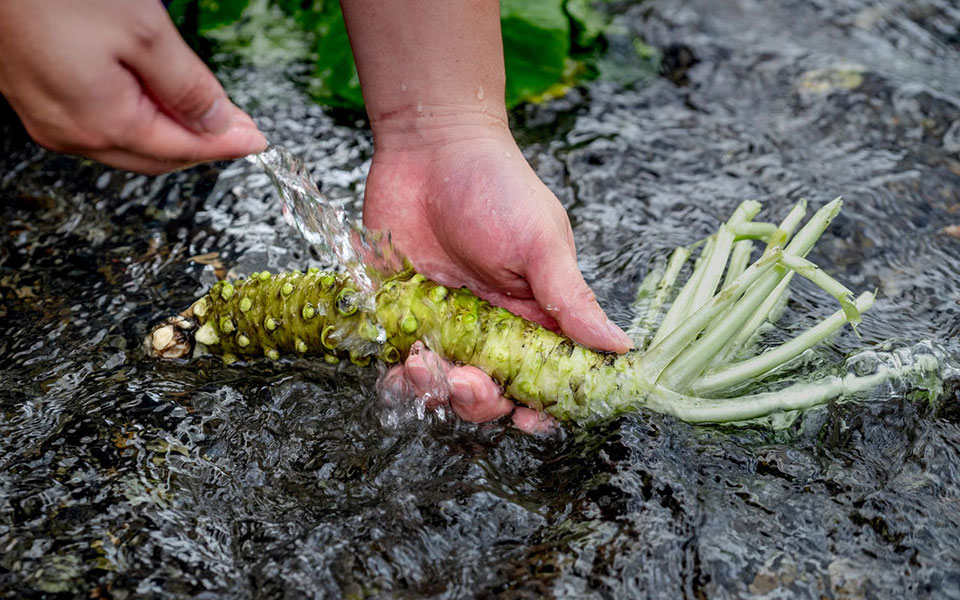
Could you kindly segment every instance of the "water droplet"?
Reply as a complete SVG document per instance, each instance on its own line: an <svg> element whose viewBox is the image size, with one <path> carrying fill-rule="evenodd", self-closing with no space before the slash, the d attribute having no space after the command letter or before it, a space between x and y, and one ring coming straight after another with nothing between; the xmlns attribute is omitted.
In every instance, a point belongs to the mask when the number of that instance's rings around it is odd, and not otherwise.
<svg viewBox="0 0 960 600"><path fill-rule="evenodd" d="M417 112L422 112L423 110L423 106L422 101L418 101L417 108Z"/></svg>
<svg viewBox="0 0 960 600"><path fill-rule="evenodd" d="M484 98L484 91L483 86L478 86L476 93L476 96L478 100L483 100Z"/></svg>
<svg viewBox="0 0 960 600"><path fill-rule="evenodd" d="M508 158L508 159L512 158L512 153L511 153L508 151L504 151L504 157Z"/></svg>
<svg viewBox="0 0 960 600"><path fill-rule="evenodd" d="M544 308L544 310L548 313L557 313L561 310L560 309L559 307L553 304L547 304Z"/></svg>
<svg viewBox="0 0 960 600"><path fill-rule="evenodd" d="M406 92L408 90L408 86L404 83L401 83L401 84L400 88L402 92Z"/></svg>

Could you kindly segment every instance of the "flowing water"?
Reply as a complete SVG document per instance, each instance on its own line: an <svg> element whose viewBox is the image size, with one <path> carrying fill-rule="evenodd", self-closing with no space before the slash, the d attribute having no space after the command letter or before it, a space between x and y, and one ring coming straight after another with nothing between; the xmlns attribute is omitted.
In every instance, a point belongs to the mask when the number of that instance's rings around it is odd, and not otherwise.
<svg viewBox="0 0 960 600"><path fill-rule="evenodd" d="M280 202L281 211L287 223L296 229L315 251L317 260L346 271L351 277L367 306L372 309L374 305L374 294L384 279L401 271L405 264L405 259L388 240L381 240L379 236L366 230L341 207L331 203L323 196L302 160L280 146L272 146L262 153L248 157L248 161L263 168L273 184Z"/></svg>
<svg viewBox="0 0 960 600"><path fill-rule="evenodd" d="M695 428L648 412L545 438L525 436L503 424L472 425L385 407L375 396L376 370L298 363L222 367L216 359L167 364L143 358L138 345L151 324L186 306L216 280L262 270L328 266L329 254L309 248L283 221L268 175L243 160L150 179L39 150L5 114L0 145L0 197L4 202L0 258L0 590L4 597L221 598L569 597L816 598L960 597L960 395L953 380L935 403L911 394L808 411L787 430ZM629 28L665 52L664 78L631 88L598 81L544 106L526 108L514 115L516 133L529 161L569 210L585 275L614 321L626 326L633 294L651 260L711 232L744 197L760 199L773 220L802 195L816 205L842 194L848 203L810 257L855 290L878 289L878 301L860 326L861 340L848 330L827 344L814 361L838 361L855 348L891 341L896 348L939 347L952 361L960 355L960 6L948 0L760 3L754 0L665 0L614 4ZM298 65L239 66L227 55L219 72L237 103L250 110L271 139L302 157L332 206L356 216L373 147L362 122L318 109L306 98ZM836 308L823 294L800 281L774 338L807 326Z"/></svg>

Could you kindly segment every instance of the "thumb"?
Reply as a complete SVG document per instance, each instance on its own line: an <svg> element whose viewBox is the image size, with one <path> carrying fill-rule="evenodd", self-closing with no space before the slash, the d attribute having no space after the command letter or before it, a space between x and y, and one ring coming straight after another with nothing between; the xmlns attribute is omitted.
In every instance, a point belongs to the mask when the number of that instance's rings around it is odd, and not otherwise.
<svg viewBox="0 0 960 600"><path fill-rule="evenodd" d="M159 3L154 3L157 7L149 9L150 15L141 15L135 31L134 42L121 53L123 61L137 75L156 103L168 114L185 127L197 133L221 134L228 130L235 119L246 115L230 102L218 81L198 56L188 47Z"/></svg>
<svg viewBox="0 0 960 600"><path fill-rule="evenodd" d="M597 302L594 294L585 281L578 267L572 251L559 250L555 247L545 251L537 260L532 261L526 277L537 302L549 315L555 319L564 333L576 341L586 346L600 350L622 353L634 347L629 337L607 317Z"/></svg>

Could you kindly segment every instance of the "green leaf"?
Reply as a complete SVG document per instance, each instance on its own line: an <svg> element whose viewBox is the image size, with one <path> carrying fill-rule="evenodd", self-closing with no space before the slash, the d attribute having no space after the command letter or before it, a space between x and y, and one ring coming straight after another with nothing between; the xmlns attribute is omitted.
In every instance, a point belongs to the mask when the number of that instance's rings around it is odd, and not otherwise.
<svg viewBox="0 0 960 600"><path fill-rule="evenodd" d="M588 50L592 49L604 33L609 23L609 18L593 7L591 0L566 0L565 7L573 26L574 34L574 42L579 49Z"/></svg>
<svg viewBox="0 0 960 600"><path fill-rule="evenodd" d="M295 20L305 31L314 32L325 23L329 21L332 16L340 12L339 0L273 0L287 15L293 16Z"/></svg>
<svg viewBox="0 0 960 600"><path fill-rule="evenodd" d="M198 33L204 34L220 27L237 21L249 4L249 0L199 0Z"/></svg>
<svg viewBox="0 0 960 600"><path fill-rule="evenodd" d="M506 71L506 99L508 108L521 102L543 95L567 79L570 48L570 22L563 9L563 0L501 0L501 15Z"/></svg>
<svg viewBox="0 0 960 600"><path fill-rule="evenodd" d="M651 71L652 56L642 56L643 46L625 48L623 36L614 45L619 51L616 57L601 57L602 48L608 45L613 29L608 16L594 8L592 0L501 0L501 19L506 71L506 101L508 108L527 101L535 102L561 95L580 78L595 76L598 72L620 81L637 81ZM316 58L314 75L309 87L312 97L326 105L362 110L363 102L358 76L338 0L174 0L170 5L171 18L180 26L227 46L249 44L256 57L273 46L297 47L293 40L312 46ZM268 15L276 9L291 18L285 24ZM223 27L238 21L245 26L234 31Z"/></svg>
<svg viewBox="0 0 960 600"><path fill-rule="evenodd" d="M323 19L316 19L312 29L316 34L315 51L317 58L313 81L310 86L310 93L315 99L324 104L338 107L362 110L364 105L357 70L349 42L343 17L338 4L335 9L328 12Z"/></svg>

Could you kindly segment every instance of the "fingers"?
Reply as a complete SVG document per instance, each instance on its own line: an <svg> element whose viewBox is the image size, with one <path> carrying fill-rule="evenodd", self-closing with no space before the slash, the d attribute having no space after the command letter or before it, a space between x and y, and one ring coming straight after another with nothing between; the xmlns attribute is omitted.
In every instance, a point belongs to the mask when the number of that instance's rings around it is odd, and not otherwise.
<svg viewBox="0 0 960 600"><path fill-rule="evenodd" d="M515 407L514 403L501 395L499 387L491 378L478 368L470 366L452 368L447 375L450 388L451 405L455 413L463 420L474 422L485 422L499 419L511 413Z"/></svg>
<svg viewBox="0 0 960 600"><path fill-rule="evenodd" d="M186 131L161 114L168 122L149 127L147 137L134 139L128 144L121 144L105 149L85 149L81 147L74 150L88 157L116 168L152 175L178 170L208 161L240 157L248 154L248 147L258 147L263 135L247 126L233 127L225 134L216 138L206 138L197 143L192 143L186 139L178 140Z"/></svg>
<svg viewBox="0 0 960 600"><path fill-rule="evenodd" d="M541 255L530 261L526 277L537 301L551 317L555 319L564 333L579 343L595 349L622 353L632 348L632 342L624 332L607 318L580 272L573 254L564 250L558 244L544 250Z"/></svg>
<svg viewBox="0 0 960 600"><path fill-rule="evenodd" d="M130 69L139 75L143 84L157 103L177 121L197 133L220 134L226 132L233 122L233 107L220 84L198 56L191 51L179 34L170 19L164 14L160 3L142 7L140 13L132 18L129 44L121 50L120 58Z"/></svg>
<svg viewBox="0 0 960 600"><path fill-rule="evenodd" d="M525 407L517 407L513 414L512 419L515 426L522 431L529 434L546 434L552 432L557 426L557 420L551 416Z"/></svg>
<svg viewBox="0 0 960 600"><path fill-rule="evenodd" d="M40 24L54 30L49 34L55 43L47 43L46 33L39 50L25 51L23 41L0 47L13 56L3 66L19 65L19 69L0 69L0 78L31 136L42 145L56 151L80 154L119 168L150 174L166 172L213 160L236 158L264 150L268 144L250 117L230 102L215 78L179 36L160 3L102 2L81 9L68 2L43 14L58 10L65 14ZM70 23L63 31L56 28Z"/></svg>
<svg viewBox="0 0 960 600"><path fill-rule="evenodd" d="M463 420L478 423L498 420L513 413L513 423L520 429L529 433L543 433L552 431L557 423L553 418L528 408L519 407L501 394L499 386L480 369L470 366L455 366L424 347L422 343L417 342L411 350L408 358L403 365L391 368L378 383L379 393L389 401L414 397L423 399L427 408L436 408L448 402L456 415Z"/></svg>
<svg viewBox="0 0 960 600"><path fill-rule="evenodd" d="M145 157L123 150L86 151L85 156L92 159L115 168L150 175L155 175L173 171L190 165L177 162L166 161Z"/></svg>
<svg viewBox="0 0 960 600"><path fill-rule="evenodd" d="M131 152L183 164L191 164L214 160L238 158L249 154L263 151L267 146L267 141L248 117L234 107L235 117L232 126L220 135L198 135L186 129L170 117L160 112L154 111L150 118L142 120L121 145Z"/></svg>
<svg viewBox="0 0 960 600"><path fill-rule="evenodd" d="M426 349L421 342L416 342L403 366L405 378L416 397L423 398L428 408L435 408L449 400L449 389L447 375L451 368L451 364L443 360L436 354Z"/></svg>
<svg viewBox="0 0 960 600"><path fill-rule="evenodd" d="M536 300L532 298L519 298L495 291L484 291L480 296L485 300L496 306L504 308L514 314L541 325L545 328L555 332L560 332L560 327L556 320L551 315L547 314ZM481 286L473 286L478 288Z"/></svg>
<svg viewBox="0 0 960 600"><path fill-rule="evenodd" d="M133 115L128 118L130 125L116 146L132 153L181 166L214 160L237 158L266 149L267 141L249 116L230 102L220 84L201 60L185 43L162 8L145 8L133 21L128 43L120 49L118 58L136 79L142 90L142 97Z"/></svg>

